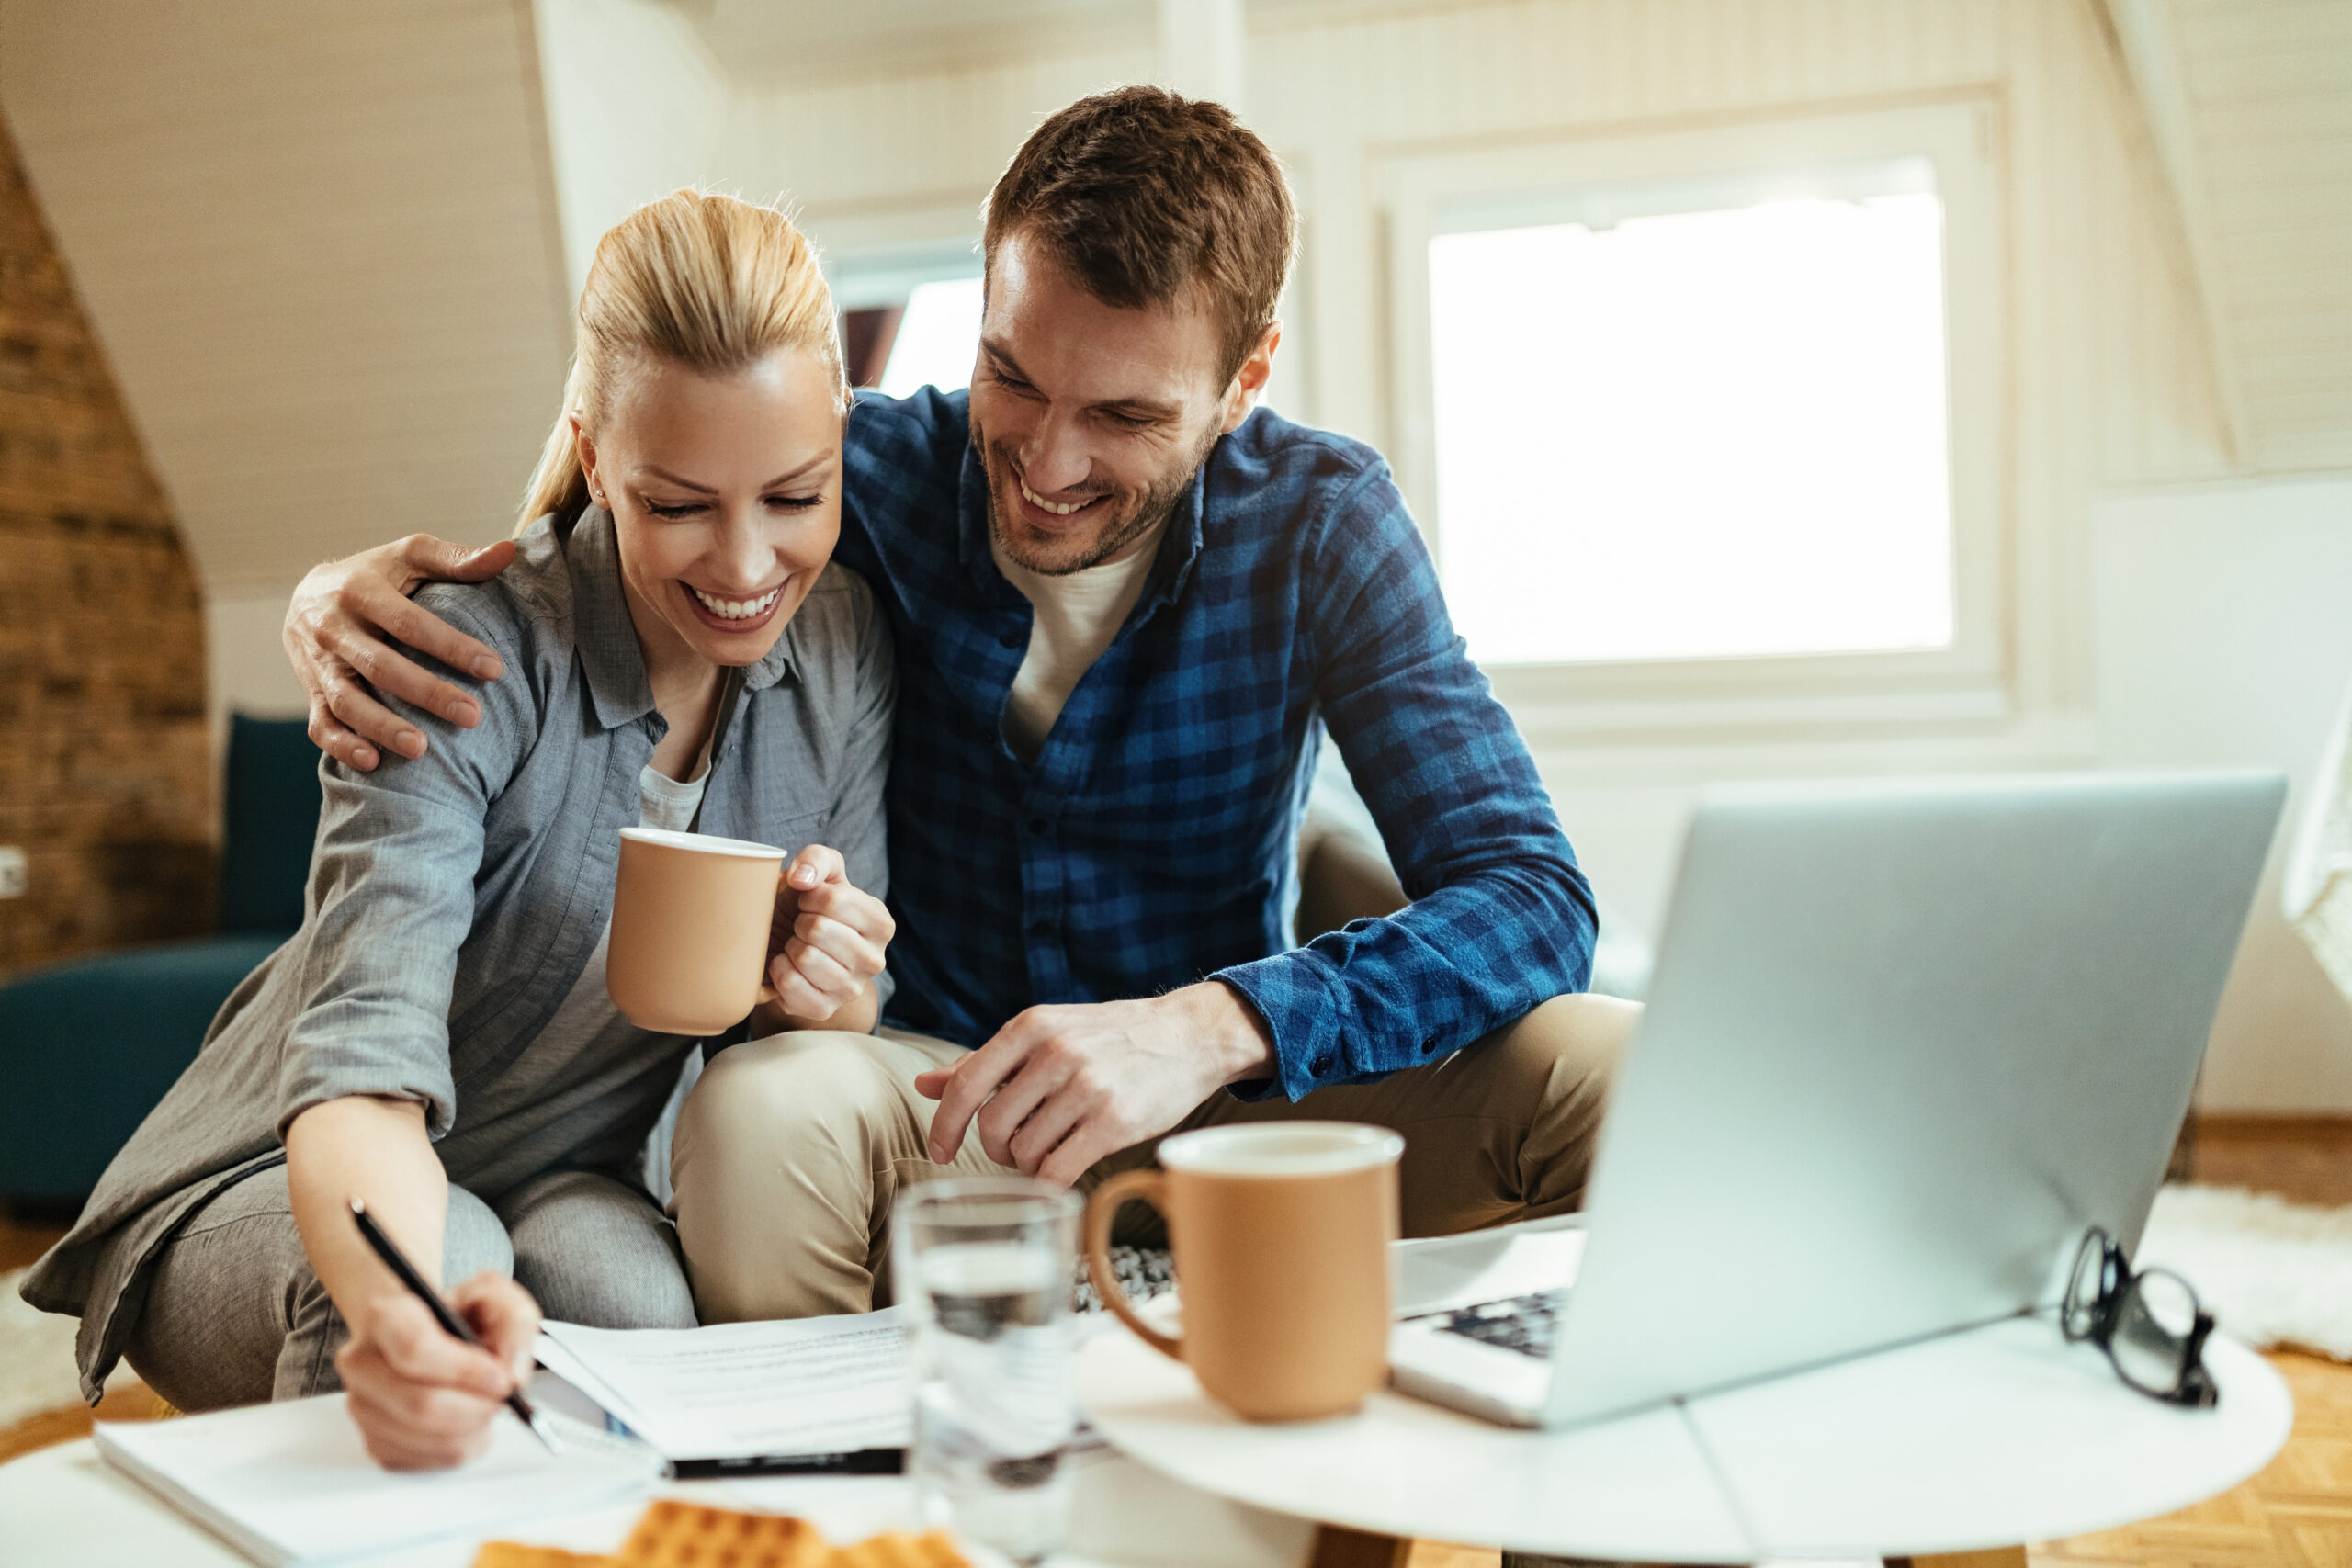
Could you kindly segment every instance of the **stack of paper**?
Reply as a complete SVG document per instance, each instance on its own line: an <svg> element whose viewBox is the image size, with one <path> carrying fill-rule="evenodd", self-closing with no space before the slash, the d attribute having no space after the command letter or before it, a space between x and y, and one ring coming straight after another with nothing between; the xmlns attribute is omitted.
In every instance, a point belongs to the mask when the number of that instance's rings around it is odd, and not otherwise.
<svg viewBox="0 0 2352 1568"><path fill-rule="evenodd" d="M160 1422L100 1424L96 1444L103 1457L252 1558L271 1566L327 1562L454 1537L482 1538L537 1518L590 1509L648 1490L662 1472L659 1456L564 1422L565 1453L553 1457L514 1419L500 1415L487 1455L455 1471L388 1472L368 1456L340 1393Z"/></svg>
<svg viewBox="0 0 2352 1568"><path fill-rule="evenodd" d="M911 1388L899 1311L894 1308L868 1314L717 1325L687 1330L608 1330L548 1322L536 1348L538 1359L674 1461L819 1454L906 1446L911 1432Z"/></svg>

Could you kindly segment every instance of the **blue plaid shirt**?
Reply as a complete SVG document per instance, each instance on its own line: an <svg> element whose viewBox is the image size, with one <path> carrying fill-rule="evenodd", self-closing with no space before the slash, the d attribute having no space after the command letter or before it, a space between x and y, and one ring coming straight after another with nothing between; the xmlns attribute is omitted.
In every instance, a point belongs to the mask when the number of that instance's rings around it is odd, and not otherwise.
<svg viewBox="0 0 2352 1568"><path fill-rule="evenodd" d="M1069 696L1033 765L1021 762L1001 736L1007 697L1029 642L1033 607L993 564L985 473L969 446L966 395L926 390L901 401L863 393L847 430L844 525L837 558L866 577L894 623L900 681L888 800L895 1024L977 1046L1027 1005L1144 998L1212 976L1232 984L1263 1013L1278 1050L1278 1088L1294 1099L1325 1084L1363 1081L1442 1056L1588 980L1596 926L1590 894L1519 734L1452 627L1428 552L1380 457L1365 446L1259 411L1218 443L1173 515L1144 592L1115 638ZM1327 724L1380 829L1412 905L1291 948L1297 825Z"/></svg>

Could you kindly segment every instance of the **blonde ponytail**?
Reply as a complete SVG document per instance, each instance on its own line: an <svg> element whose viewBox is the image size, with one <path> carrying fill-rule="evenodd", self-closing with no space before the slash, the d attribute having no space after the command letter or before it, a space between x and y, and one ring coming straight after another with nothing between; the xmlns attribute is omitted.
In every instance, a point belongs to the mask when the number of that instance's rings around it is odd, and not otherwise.
<svg viewBox="0 0 2352 1568"><path fill-rule="evenodd" d="M515 531L550 512L566 518L584 508L589 495L570 420L574 416L592 432L597 427L616 377L634 360L647 355L713 376L738 373L781 348L814 351L831 373L839 409L850 403L831 299L809 243L779 210L726 197L682 190L636 209L605 235L597 246L578 308L574 356L560 411L526 491Z"/></svg>

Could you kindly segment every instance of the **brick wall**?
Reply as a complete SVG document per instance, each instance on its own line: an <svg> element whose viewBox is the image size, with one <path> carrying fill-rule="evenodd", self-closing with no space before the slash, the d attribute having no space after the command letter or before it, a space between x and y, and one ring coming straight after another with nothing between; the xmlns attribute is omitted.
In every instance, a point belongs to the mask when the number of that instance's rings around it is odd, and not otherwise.
<svg viewBox="0 0 2352 1568"><path fill-rule="evenodd" d="M0 975L68 955L206 931L211 922L214 827L205 719L204 620L194 570L24 175L6 124L0 121L0 843L24 849L31 873L26 897L0 900Z"/></svg>

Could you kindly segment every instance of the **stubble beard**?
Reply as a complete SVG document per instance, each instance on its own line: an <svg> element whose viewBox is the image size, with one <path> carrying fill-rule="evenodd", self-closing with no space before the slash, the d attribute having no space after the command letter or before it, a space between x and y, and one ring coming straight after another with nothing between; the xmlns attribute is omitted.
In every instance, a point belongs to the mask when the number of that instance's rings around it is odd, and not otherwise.
<svg viewBox="0 0 2352 1568"><path fill-rule="evenodd" d="M987 439L976 422L972 428L972 443L984 466L992 536L1008 558L1025 570L1047 577L1066 576L1101 565L1161 526L1172 513L1222 433L1212 425L1189 457L1133 500L1130 492L1113 491L1111 517L1091 536L1056 541L1040 549L1032 542L1018 538L1007 525L1003 495L1019 483L1010 454Z"/></svg>

